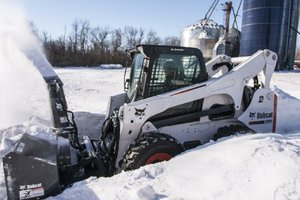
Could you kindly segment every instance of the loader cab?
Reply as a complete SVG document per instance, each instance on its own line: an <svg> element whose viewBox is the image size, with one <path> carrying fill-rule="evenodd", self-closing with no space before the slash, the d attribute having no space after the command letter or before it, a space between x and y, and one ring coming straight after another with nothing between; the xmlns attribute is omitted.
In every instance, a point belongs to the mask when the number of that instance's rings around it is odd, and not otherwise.
<svg viewBox="0 0 300 200"><path fill-rule="evenodd" d="M149 45L140 45L129 51L132 59L132 63L130 77L127 81L127 94L130 101L135 101L161 94L194 84L206 81L208 78L201 50L194 48L167 46Z"/></svg>

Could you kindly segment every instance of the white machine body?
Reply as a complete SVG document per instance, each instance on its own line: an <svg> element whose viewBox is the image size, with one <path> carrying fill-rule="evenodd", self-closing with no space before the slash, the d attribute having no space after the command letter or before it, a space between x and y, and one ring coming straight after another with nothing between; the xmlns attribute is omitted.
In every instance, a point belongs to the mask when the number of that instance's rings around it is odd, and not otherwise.
<svg viewBox="0 0 300 200"><path fill-rule="evenodd" d="M171 136L183 144L189 141L199 140L202 144L210 141L220 128L234 125L247 127L256 132L276 132L276 111L277 99L275 94L270 88L270 81L276 65L277 59L277 55L269 50L262 50L249 57L232 58L225 56L219 56L206 63L206 69L209 76L208 81L203 82L169 92L130 103L122 105L123 102L112 103L115 97L111 97L110 105L108 109L108 113L112 112L113 108L119 107L120 133L118 155L116 165L121 161L126 150L140 134L155 132L163 133ZM182 105L183 107L189 103L199 100L202 100L202 114L200 113L197 121L176 124L164 126L162 125L158 126L149 120L154 116L166 111L171 108ZM232 105L232 112L224 112L224 116L214 116L208 112L215 105L229 106ZM225 66L214 71L211 67L220 62L228 62L232 63L236 66L229 72ZM255 89L250 99L246 100L244 97L248 89L254 88L254 78L256 77L260 87Z"/></svg>

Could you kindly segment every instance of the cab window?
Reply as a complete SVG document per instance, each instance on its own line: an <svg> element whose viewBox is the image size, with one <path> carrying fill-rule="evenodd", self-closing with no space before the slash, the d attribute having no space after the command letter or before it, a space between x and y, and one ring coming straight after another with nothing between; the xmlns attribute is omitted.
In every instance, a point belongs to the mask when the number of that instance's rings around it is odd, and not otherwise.
<svg viewBox="0 0 300 200"><path fill-rule="evenodd" d="M130 85L128 93L128 97L131 97L133 95L137 88L140 81L142 65L143 64L144 56L140 53L138 54L136 54L133 60L133 62L131 68L130 81Z"/></svg>
<svg viewBox="0 0 300 200"><path fill-rule="evenodd" d="M198 77L200 77L201 72L201 68L199 60L195 55L190 55L168 54L161 54L155 58L153 64L153 68L149 85L149 96L152 96L167 92L199 82Z"/></svg>

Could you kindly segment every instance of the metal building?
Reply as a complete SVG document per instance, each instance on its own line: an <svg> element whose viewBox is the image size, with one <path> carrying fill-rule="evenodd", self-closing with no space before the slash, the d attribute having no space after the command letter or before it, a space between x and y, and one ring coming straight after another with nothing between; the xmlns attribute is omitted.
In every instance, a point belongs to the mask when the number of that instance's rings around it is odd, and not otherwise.
<svg viewBox="0 0 300 200"><path fill-rule="evenodd" d="M230 28L228 31L228 33L224 33L219 39L215 46L214 45L213 53L213 57L223 54L227 55L231 57L237 57L239 56L240 42L240 36L241 34L239 30L235 28Z"/></svg>
<svg viewBox="0 0 300 200"><path fill-rule="evenodd" d="M248 56L254 53L258 50L267 48L277 53L279 57L277 69L286 69L292 67L294 61L296 45L296 39L298 26L299 16L299 0L244 0L243 8L242 31L240 54L240 56Z"/></svg>
<svg viewBox="0 0 300 200"><path fill-rule="evenodd" d="M219 25L215 22L212 20L206 19L202 19L196 23L189 26L185 28L181 31L181 46L198 48L202 51L204 58L208 59L212 58L212 52L215 45L219 39L219 37L223 34L225 29L224 26Z"/></svg>

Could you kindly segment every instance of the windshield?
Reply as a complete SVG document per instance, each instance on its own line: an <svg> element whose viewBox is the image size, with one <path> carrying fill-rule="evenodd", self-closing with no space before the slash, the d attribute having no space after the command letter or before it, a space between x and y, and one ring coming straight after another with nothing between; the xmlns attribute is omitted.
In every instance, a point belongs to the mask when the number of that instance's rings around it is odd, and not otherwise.
<svg viewBox="0 0 300 200"><path fill-rule="evenodd" d="M130 81L129 85L128 96L129 98L133 95L136 90L137 86L138 85L141 73L142 66L144 58L144 55L140 53L139 53L135 55L133 61L131 68Z"/></svg>
<svg viewBox="0 0 300 200"><path fill-rule="evenodd" d="M195 55L173 54L159 54L154 60L153 69L149 86L149 96L153 96L173 90L200 82L199 78L201 74L201 66L199 60Z"/></svg>

